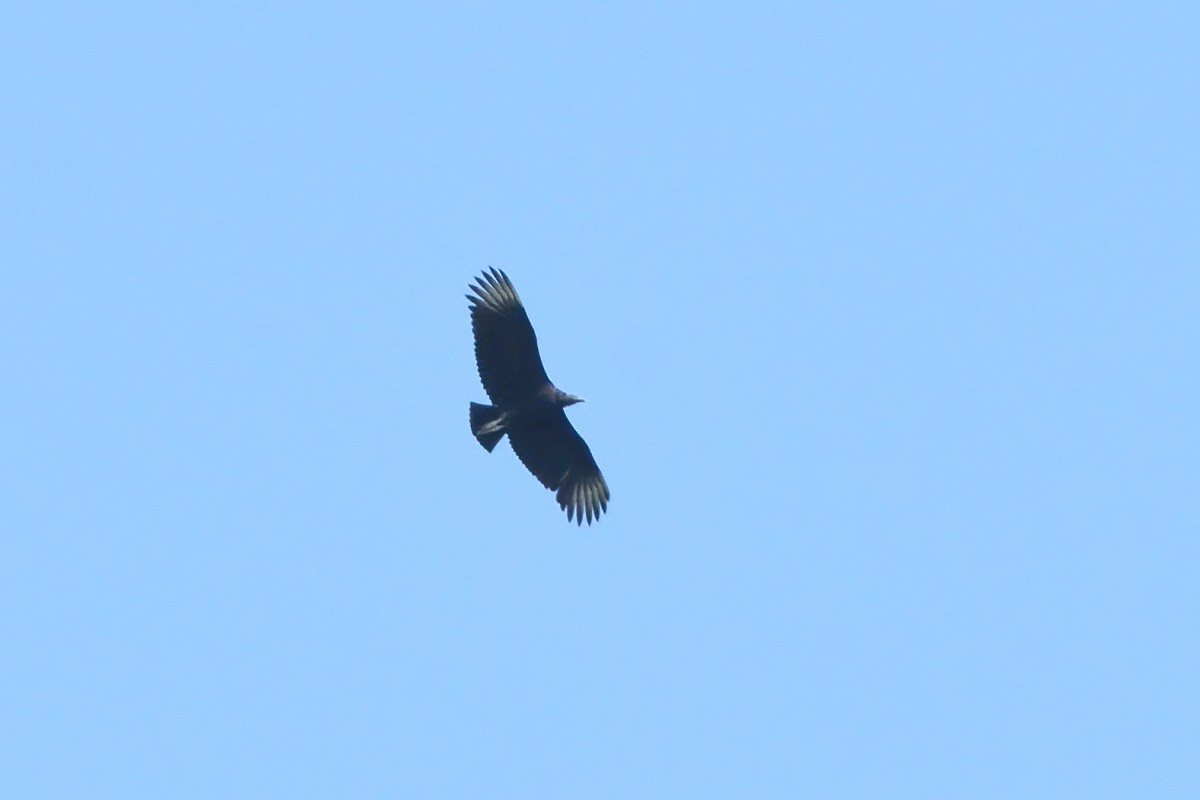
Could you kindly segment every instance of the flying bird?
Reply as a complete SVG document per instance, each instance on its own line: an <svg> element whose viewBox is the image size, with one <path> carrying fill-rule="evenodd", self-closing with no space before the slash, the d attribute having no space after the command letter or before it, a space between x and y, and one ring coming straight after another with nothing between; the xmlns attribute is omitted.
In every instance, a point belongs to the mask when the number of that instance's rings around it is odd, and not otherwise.
<svg viewBox="0 0 1200 800"><path fill-rule="evenodd" d="M476 296L468 295L479 377L493 405L470 403L470 425L472 433L489 453L506 433L517 457L546 488L555 492L560 507L580 526L586 517L589 526L606 508L611 493L587 445L568 420L563 408L584 400L560 390L549 380L541 360L535 332L513 285L504 272L492 268L468 287Z"/></svg>

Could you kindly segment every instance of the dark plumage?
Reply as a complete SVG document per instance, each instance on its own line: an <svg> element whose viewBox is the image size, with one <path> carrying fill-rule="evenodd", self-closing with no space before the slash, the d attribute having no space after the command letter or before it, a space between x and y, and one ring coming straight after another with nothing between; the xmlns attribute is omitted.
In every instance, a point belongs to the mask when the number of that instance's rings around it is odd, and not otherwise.
<svg viewBox="0 0 1200 800"><path fill-rule="evenodd" d="M541 361L534 330L511 281L503 272L492 268L469 287L477 296L468 295L479 375L484 388L494 405L470 404L470 428L482 446L490 452L506 433L518 458L546 488L557 492L556 498L570 520L593 522L606 508L611 493L587 445L570 423L562 409L583 400L559 390L550 382Z"/></svg>

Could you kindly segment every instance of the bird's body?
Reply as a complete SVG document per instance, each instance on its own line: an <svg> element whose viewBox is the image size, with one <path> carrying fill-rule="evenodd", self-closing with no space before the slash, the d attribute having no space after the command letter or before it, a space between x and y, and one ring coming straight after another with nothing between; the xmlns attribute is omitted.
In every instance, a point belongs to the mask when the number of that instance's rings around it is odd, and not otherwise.
<svg viewBox="0 0 1200 800"><path fill-rule="evenodd" d="M556 498L571 520L592 522L606 509L610 491L587 445L571 425L562 409L583 400L560 390L548 379L538 351L536 336L513 285L503 272L493 268L469 287L477 296L468 295L479 375L493 406L470 403L471 431L489 453L506 433L518 458L545 487L557 492Z"/></svg>

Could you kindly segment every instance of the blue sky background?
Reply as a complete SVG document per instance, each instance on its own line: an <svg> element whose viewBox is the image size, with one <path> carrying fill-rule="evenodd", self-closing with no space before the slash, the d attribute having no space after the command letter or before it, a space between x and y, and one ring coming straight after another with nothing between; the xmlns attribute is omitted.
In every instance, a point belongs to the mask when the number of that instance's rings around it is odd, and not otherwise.
<svg viewBox="0 0 1200 800"><path fill-rule="evenodd" d="M1192 798L1200 796L1200 459L1200 225L1200 7L1190 3L175 3L10 3L0 14L0 374L0 796L18 798L457 797ZM570 413L608 477L614 499L598 527L576 529L504 445L489 457L468 434L467 401L485 399L474 370L465 289L487 264L507 270L528 306L551 378L590 401Z"/></svg>

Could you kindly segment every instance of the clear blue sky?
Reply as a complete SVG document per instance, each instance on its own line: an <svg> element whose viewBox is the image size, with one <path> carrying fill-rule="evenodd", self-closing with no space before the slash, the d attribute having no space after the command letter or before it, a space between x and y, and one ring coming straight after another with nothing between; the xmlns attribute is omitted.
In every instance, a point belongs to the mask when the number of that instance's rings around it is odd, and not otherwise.
<svg viewBox="0 0 1200 800"><path fill-rule="evenodd" d="M10 3L0 23L0 796L8 798L1200 798L1200 375L1200 7L1193 3L181 3ZM473 361L465 287L488 264L507 270L528 306L551 378L590 402L570 412L607 476L614 497L600 525L576 529L504 445L488 456L468 433L467 401L484 399Z"/></svg>

